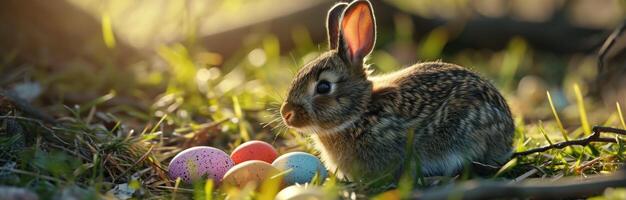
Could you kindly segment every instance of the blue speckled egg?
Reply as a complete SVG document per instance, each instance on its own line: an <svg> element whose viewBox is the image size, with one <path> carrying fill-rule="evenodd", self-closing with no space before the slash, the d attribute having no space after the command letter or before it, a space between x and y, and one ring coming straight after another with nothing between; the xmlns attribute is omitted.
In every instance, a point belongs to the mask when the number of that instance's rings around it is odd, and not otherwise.
<svg viewBox="0 0 626 200"><path fill-rule="evenodd" d="M219 149L206 146L197 146L185 150L177 154L170 162L168 168L169 175L172 180L174 180L179 177L186 183L190 183L203 177L213 179L216 184L219 184L225 174L234 164L229 155Z"/></svg>
<svg viewBox="0 0 626 200"><path fill-rule="evenodd" d="M327 176L327 171L321 162L318 158L310 154L303 152L292 152L283 155L277 158L272 164L275 167L281 171L292 169L284 177L284 184L291 185L297 183L304 184L312 181L316 173L319 173L323 181Z"/></svg>

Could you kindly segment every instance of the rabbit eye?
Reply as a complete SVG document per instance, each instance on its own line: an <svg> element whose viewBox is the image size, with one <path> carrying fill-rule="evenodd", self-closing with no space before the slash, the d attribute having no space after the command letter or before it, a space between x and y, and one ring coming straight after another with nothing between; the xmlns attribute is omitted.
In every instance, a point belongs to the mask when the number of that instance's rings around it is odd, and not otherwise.
<svg viewBox="0 0 626 200"><path fill-rule="evenodd" d="M331 90L331 83L325 80L322 80L318 82L316 86L316 93L321 94L328 94Z"/></svg>

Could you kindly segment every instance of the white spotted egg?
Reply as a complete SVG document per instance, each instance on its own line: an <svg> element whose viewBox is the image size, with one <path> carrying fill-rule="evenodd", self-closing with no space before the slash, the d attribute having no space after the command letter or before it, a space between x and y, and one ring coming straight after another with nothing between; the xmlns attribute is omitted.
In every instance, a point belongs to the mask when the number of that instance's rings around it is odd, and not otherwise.
<svg viewBox="0 0 626 200"><path fill-rule="evenodd" d="M337 198L331 194L327 194L321 187L310 185L293 185L283 189L276 195L275 200L318 200L333 199Z"/></svg>

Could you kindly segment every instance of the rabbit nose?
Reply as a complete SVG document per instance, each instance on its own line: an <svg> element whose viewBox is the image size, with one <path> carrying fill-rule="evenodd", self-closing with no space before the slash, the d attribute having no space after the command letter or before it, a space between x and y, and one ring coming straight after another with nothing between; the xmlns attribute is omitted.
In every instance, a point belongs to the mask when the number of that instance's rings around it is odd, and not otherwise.
<svg viewBox="0 0 626 200"><path fill-rule="evenodd" d="M293 106L289 103L285 103L281 108L281 114L284 120L287 125L291 124L294 114Z"/></svg>
<svg viewBox="0 0 626 200"><path fill-rule="evenodd" d="M286 121L290 121L291 118L293 114L293 111L291 111L289 112L285 114L284 113L284 118Z"/></svg>

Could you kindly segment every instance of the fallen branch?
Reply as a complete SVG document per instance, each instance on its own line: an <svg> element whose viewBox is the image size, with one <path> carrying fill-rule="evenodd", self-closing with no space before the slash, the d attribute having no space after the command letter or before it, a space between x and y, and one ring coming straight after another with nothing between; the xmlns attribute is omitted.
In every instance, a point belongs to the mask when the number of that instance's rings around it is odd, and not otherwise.
<svg viewBox="0 0 626 200"><path fill-rule="evenodd" d="M601 48L598 53L597 63L598 69L598 73L603 73L606 69L606 58L607 56L614 46L619 37L626 29L626 23L622 24L613 31L606 40L603 44Z"/></svg>
<svg viewBox="0 0 626 200"><path fill-rule="evenodd" d="M594 126L592 130L593 134L585 138L575 140L571 140L553 144L533 149L525 151L519 152L514 153L512 157L523 156L539 152L544 152L551 149L561 149L570 146L576 145L585 146L593 142L598 142L615 143L619 142L617 138L613 138L601 137L601 133L605 132L608 133L613 133L622 135L626 135L626 130L608 127L598 126Z"/></svg>
<svg viewBox="0 0 626 200"><path fill-rule="evenodd" d="M614 80L609 77L615 77L615 75L619 76L619 69L621 66L621 64L617 64L611 69L609 65L609 61L613 60L620 56L620 54L623 54L624 48L624 32L626 32L626 22L624 22L614 30L604 42L598 52L597 57L597 74L594 80L590 84L590 94L595 97L600 97L602 92L607 89L607 84Z"/></svg>
<svg viewBox="0 0 626 200"><path fill-rule="evenodd" d="M587 197L600 194L607 188L614 187L622 187L626 186L626 176L624 172L620 170L610 175L596 175L585 178L577 177L568 177L560 179L556 181L548 181L535 179L523 182L519 184L509 184L505 181L470 181L459 184L432 190L420 191L413 194L412 198L419 199L489 199L500 198L504 199L517 198L523 199L527 198L540 199L553 199L576 198Z"/></svg>

